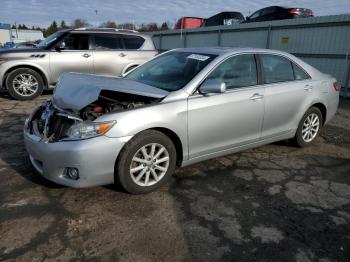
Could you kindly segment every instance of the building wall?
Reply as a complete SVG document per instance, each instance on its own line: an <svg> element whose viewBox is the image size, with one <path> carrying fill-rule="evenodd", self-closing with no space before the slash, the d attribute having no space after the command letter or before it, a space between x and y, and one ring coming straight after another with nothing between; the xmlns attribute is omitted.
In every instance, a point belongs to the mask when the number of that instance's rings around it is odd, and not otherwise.
<svg viewBox="0 0 350 262"><path fill-rule="evenodd" d="M10 41L11 39L11 37L10 30L4 29L0 29L0 42L3 46L3 44Z"/></svg>
<svg viewBox="0 0 350 262"><path fill-rule="evenodd" d="M31 41L40 40L44 39L43 34L41 31L33 30L32 30L12 29L12 35L14 42L18 43L23 42Z"/></svg>
<svg viewBox="0 0 350 262"><path fill-rule="evenodd" d="M11 41L11 35L10 30L11 26L10 24L6 24L0 23L0 42L2 45L7 42Z"/></svg>
<svg viewBox="0 0 350 262"><path fill-rule="evenodd" d="M155 45L161 51L182 47L219 46L229 46L233 47L242 46L247 47L270 48L285 51L294 54L325 73L335 76L344 88L341 94L350 96L350 91L347 92L350 85L350 15L336 15L331 16L273 21L269 21L257 23L248 23L230 26L203 27L190 30L177 30L158 32L152 32Z"/></svg>

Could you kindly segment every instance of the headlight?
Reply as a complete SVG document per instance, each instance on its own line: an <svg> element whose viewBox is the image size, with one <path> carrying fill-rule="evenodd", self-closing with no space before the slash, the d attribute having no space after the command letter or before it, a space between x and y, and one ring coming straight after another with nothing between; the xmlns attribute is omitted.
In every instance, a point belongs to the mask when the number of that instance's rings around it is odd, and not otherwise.
<svg viewBox="0 0 350 262"><path fill-rule="evenodd" d="M116 121L111 121L109 122L81 122L71 126L67 133L68 137L63 140L77 140L90 138L102 135L112 128Z"/></svg>

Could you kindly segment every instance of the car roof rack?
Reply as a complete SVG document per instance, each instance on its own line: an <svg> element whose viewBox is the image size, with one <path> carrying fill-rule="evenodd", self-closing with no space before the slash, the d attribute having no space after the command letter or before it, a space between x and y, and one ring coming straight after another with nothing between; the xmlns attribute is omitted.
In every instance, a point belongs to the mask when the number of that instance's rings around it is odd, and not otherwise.
<svg viewBox="0 0 350 262"><path fill-rule="evenodd" d="M115 32L124 32L139 33L139 32L135 30L123 29L107 28L77 28L73 30L82 31L98 31Z"/></svg>

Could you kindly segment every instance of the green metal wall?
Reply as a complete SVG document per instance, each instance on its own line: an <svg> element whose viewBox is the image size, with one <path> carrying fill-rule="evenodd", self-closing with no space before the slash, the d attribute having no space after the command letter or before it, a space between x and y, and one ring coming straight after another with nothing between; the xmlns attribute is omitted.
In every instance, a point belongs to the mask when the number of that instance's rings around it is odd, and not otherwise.
<svg viewBox="0 0 350 262"><path fill-rule="evenodd" d="M294 54L325 73L331 74L337 78L343 87L342 95L349 96L350 80L350 14L342 15L318 17L301 19L295 19L254 23L249 23L230 26L204 27L191 30L175 30L152 33L156 47L161 51L169 50L174 48L183 47L218 46L228 46L235 47L239 46L248 47L268 48L282 50Z"/></svg>

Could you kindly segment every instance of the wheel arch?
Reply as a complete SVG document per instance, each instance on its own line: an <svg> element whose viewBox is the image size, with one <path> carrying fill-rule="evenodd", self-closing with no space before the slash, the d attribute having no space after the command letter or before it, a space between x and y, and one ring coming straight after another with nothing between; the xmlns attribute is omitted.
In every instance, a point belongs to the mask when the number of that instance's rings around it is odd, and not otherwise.
<svg viewBox="0 0 350 262"><path fill-rule="evenodd" d="M125 66L122 72L122 75L124 75L130 71L131 70L140 65L141 64L135 63L131 63L133 64L127 64L129 65Z"/></svg>
<svg viewBox="0 0 350 262"><path fill-rule="evenodd" d="M174 144L176 149L177 158L176 165L180 167L183 161L183 146L180 137L173 131L167 128L161 127L155 127L148 130L156 130L162 133L171 139Z"/></svg>
<svg viewBox="0 0 350 262"><path fill-rule="evenodd" d="M46 75L43 70L35 66L26 64L22 64L24 65L18 65L8 68L4 75L3 82L2 81L2 86L6 87L7 90L6 84L7 78L9 74L13 71L17 69L23 68L24 69L30 69L36 71L42 78L44 82L44 89L48 88L48 79Z"/></svg>
<svg viewBox="0 0 350 262"><path fill-rule="evenodd" d="M314 107L318 108L321 112L322 116L322 127L325 124L327 115L327 108L324 103L320 102L317 102L310 106L311 107L309 108Z"/></svg>
<svg viewBox="0 0 350 262"><path fill-rule="evenodd" d="M166 136L173 142L175 146L177 159L176 161L176 165L179 166L182 164L184 155L183 154L183 146L180 138L175 132L168 128L162 127L153 127L141 131L137 133L126 143L125 143L123 147L120 151L116 159L115 163L115 167L117 166L119 161L120 161L121 152L122 152L124 148L131 139L137 135L145 131L154 130L160 132Z"/></svg>

